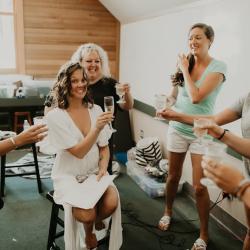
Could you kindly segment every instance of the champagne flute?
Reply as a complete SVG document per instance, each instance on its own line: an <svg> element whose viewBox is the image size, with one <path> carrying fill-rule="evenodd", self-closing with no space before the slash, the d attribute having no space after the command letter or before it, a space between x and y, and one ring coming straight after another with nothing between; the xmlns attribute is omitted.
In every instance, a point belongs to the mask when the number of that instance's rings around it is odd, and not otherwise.
<svg viewBox="0 0 250 250"><path fill-rule="evenodd" d="M113 113L111 114L114 114L114 100L113 96L105 96L104 99L104 108L106 112L108 111ZM112 127L112 123L110 122L109 121L109 125L111 132L112 130L112 133L116 132L117 130Z"/></svg>
<svg viewBox="0 0 250 250"><path fill-rule="evenodd" d="M156 111L156 113L159 112L163 111L166 107L166 104L167 96L163 94L157 94L154 96L155 106L154 104ZM166 120L160 116L155 116L154 119L161 120Z"/></svg>
<svg viewBox="0 0 250 250"><path fill-rule="evenodd" d="M125 93L124 87L120 84L118 82L115 86L117 95L119 96L119 101L118 99L117 103L122 103L120 104L125 103L124 97Z"/></svg>
<svg viewBox="0 0 250 250"><path fill-rule="evenodd" d="M226 154L225 155L226 146L225 144L211 141L206 145L205 150L205 156L209 159L213 160L219 163L220 162L222 161ZM216 187L216 184L210 179L206 177L202 177L204 178L201 178L200 182L203 186L210 187Z"/></svg>
<svg viewBox="0 0 250 250"><path fill-rule="evenodd" d="M203 127L211 124L211 120L209 119L199 118L201 119L194 119L193 126L194 135L198 138L199 144L203 144L203 140L206 135L207 135L208 131L209 130Z"/></svg>

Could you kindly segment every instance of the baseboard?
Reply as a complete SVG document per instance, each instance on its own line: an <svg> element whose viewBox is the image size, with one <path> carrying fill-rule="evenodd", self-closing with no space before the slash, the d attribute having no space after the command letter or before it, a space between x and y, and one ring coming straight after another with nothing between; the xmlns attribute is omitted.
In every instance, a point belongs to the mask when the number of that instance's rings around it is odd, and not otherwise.
<svg viewBox="0 0 250 250"><path fill-rule="evenodd" d="M211 210L210 215L210 217L231 233L238 239L242 241L244 240L247 231L247 227L239 222L224 210L217 205L215 205L215 207ZM185 182L183 186L183 192L188 196L195 202L194 191L193 187L189 183ZM215 204L211 200L210 202L210 207Z"/></svg>

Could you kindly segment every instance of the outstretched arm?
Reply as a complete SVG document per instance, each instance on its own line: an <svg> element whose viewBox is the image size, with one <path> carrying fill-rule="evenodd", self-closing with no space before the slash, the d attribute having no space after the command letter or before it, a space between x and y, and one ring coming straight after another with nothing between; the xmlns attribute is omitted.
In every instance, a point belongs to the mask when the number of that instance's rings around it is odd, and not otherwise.
<svg viewBox="0 0 250 250"><path fill-rule="evenodd" d="M226 144L231 148L236 151L240 154L248 158L250 158L250 139L240 137L236 135L229 131L222 128L216 124L215 123L211 123L202 127L208 129L208 133L213 136L213 137L218 139L219 137L220 141L221 141Z"/></svg>
<svg viewBox="0 0 250 250"><path fill-rule="evenodd" d="M191 115L178 112L175 111L171 109L166 109L163 111L158 113L167 120L171 120L180 122L185 123L190 125L194 125L193 124L194 119L204 118L213 120L216 124L221 125L227 124L236 120L240 119L240 118L236 112L230 109L226 109L219 113L215 115Z"/></svg>
<svg viewBox="0 0 250 250"><path fill-rule="evenodd" d="M46 125L33 125L33 126L14 137L6 139L2 141L0 141L0 155L6 154L8 152L14 149L23 145L40 141L47 135L47 129Z"/></svg>

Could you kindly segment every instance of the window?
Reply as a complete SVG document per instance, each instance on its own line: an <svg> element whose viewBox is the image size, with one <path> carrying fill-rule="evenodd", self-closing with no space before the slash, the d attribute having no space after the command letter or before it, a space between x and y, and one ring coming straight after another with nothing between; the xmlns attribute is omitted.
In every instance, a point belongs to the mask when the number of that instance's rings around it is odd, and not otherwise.
<svg viewBox="0 0 250 250"><path fill-rule="evenodd" d="M0 73L25 73L24 45L24 38L23 15L23 0L0 0Z"/></svg>
<svg viewBox="0 0 250 250"><path fill-rule="evenodd" d="M3 69L15 69L16 67L16 51L15 46L14 17L13 4L13 0L1 0L0 3L0 56L0 68Z"/></svg>

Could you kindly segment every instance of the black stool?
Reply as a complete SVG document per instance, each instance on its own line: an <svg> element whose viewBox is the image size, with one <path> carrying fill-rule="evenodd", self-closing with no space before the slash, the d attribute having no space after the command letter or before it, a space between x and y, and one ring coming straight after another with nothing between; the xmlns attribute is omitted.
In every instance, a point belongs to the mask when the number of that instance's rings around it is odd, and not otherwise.
<svg viewBox="0 0 250 250"><path fill-rule="evenodd" d="M47 250L59 250L60 248L56 245L55 240L60 237L64 235L64 230L61 231L57 233L57 224L59 224L63 229L64 227L64 222L59 216L59 210L63 210L63 206L61 205L59 205L54 202L53 195L54 191L51 191L47 193L46 197L51 203L52 201L52 208L50 220L49 232L47 244Z"/></svg>
<svg viewBox="0 0 250 250"><path fill-rule="evenodd" d="M3 197L4 196L5 180L6 177L11 177L20 176L31 175L35 174L37 178L37 182L38 188L39 193L42 193L41 181L40 176L38 163L37 156L36 147L34 143L32 144L31 144L34 161L34 163L26 164L19 166L21 165L15 166L17 165L12 165L6 166L6 155L2 155L1 158L1 197ZM26 167L29 166L35 166L35 171L27 173L11 174L5 172L6 168L22 167Z"/></svg>
<svg viewBox="0 0 250 250"><path fill-rule="evenodd" d="M0 130L7 130L11 131L12 130L12 126L11 117L9 112L0 112Z"/></svg>
<svg viewBox="0 0 250 250"><path fill-rule="evenodd" d="M23 130L24 129L23 126L23 121L26 119L29 123L31 126L32 122L31 116L30 112L26 111L28 112L15 112L14 115L14 131L17 133ZM20 122L19 118L23 118L22 122L21 120Z"/></svg>
<svg viewBox="0 0 250 250"><path fill-rule="evenodd" d="M59 205L54 202L53 195L54 191L51 191L47 193L46 197L51 203L52 201L52 208L50 220L49 232L47 246L47 250L60 250L60 248L56 245L55 240L60 237L64 235L64 230L63 230L57 233L57 224L58 224L64 229L64 222L59 216L59 210L64 210L62 205ZM107 242L108 242L109 238L109 235L108 235L103 238L104 239L98 240L98 246Z"/></svg>

